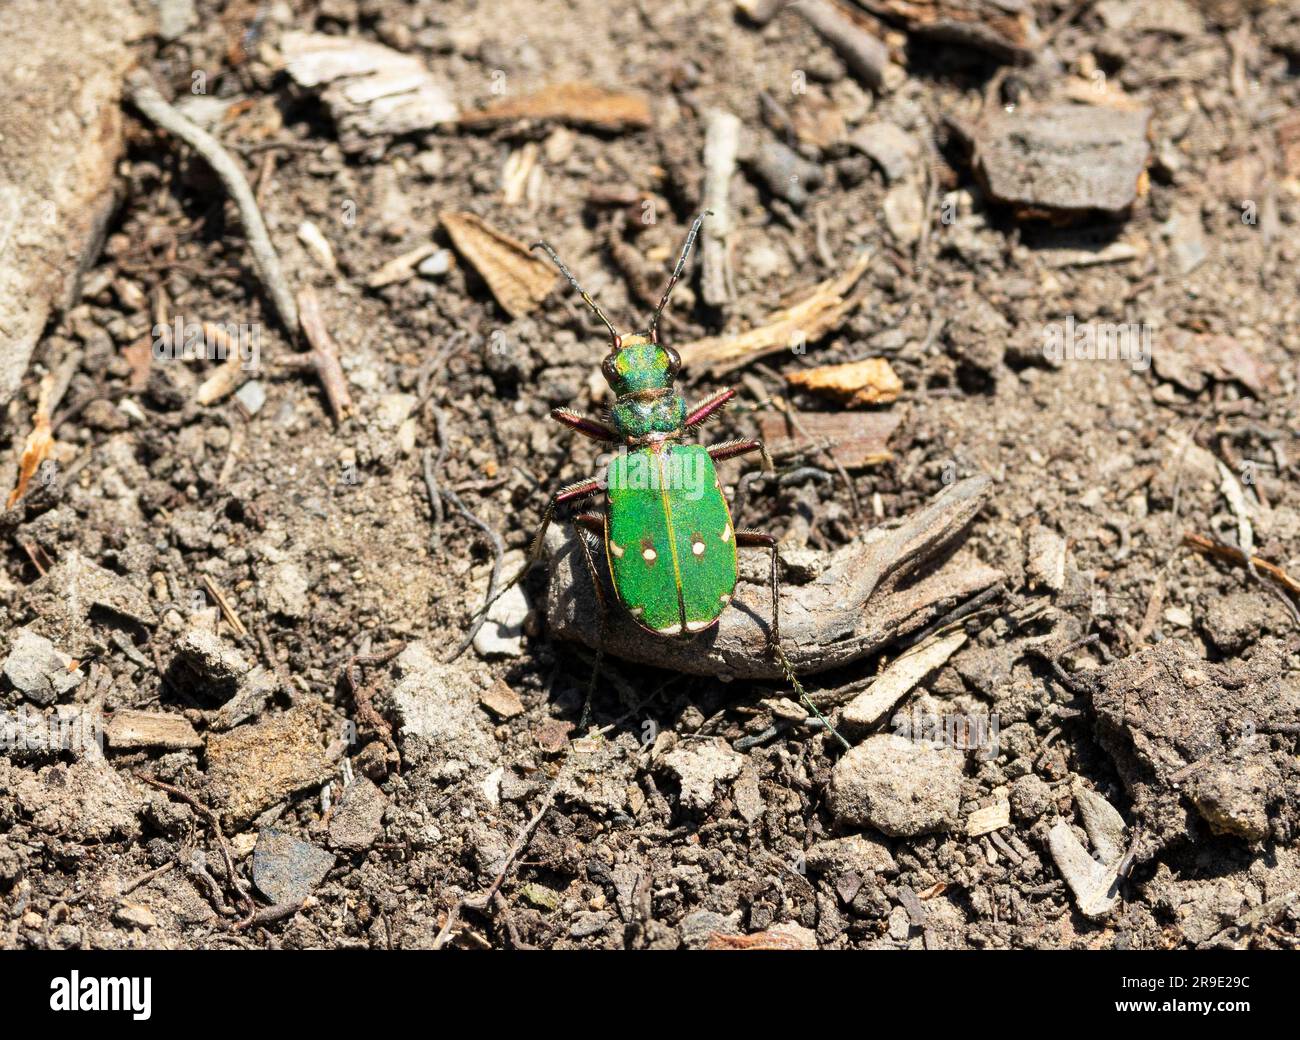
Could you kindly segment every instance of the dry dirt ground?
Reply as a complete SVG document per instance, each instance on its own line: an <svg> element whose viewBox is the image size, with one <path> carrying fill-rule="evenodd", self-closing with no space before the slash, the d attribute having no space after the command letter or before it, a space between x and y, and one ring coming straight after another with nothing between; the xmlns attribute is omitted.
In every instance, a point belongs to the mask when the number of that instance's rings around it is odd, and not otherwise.
<svg viewBox="0 0 1300 1040"><path fill-rule="evenodd" d="M1294 581L1300 574L1297 239L1300 222L1300 17L1264 0L1036 1L1034 62L1007 66L986 50L877 21L899 74L874 90L794 11L758 26L726 1L610 4L597 0L199 2L168 34L136 41L137 57L168 98L202 97L215 134L248 172L291 283L315 288L356 408L342 425L266 303L234 207L207 165L128 106L117 210L76 305L51 322L5 419L8 491L48 372L69 376L54 416L52 463L4 517L0 607L8 654L0 698L10 738L0 760L0 945L26 948L819 946L823 948L1294 947L1300 939L1300 644ZM777 459L788 480L750 485L744 522L776 532L792 561L918 509L957 480L983 473L993 486L959 551L1003 576L963 623L967 639L841 747L808 719L786 685L689 676L603 658L595 687L594 734L575 731L595 655L547 636L544 566L524 582L531 613L454 660L502 544L509 569L537 525L549 490L594 471L599 448L547 420L553 406L600 411L603 336L567 286L513 319L449 239L438 214L467 210L526 243L543 234L625 328L659 291L701 197L705 124L713 108L734 112L753 141L789 143L809 165L806 200L784 199L744 157L732 184L734 299L708 308L693 273L678 289L666 335L675 343L746 329L872 250L857 306L826 336L728 374L741 393L709 438L753 436L779 406L811 414L842 410L835 401L787 387L785 374L837 362L884 356L903 382L888 460L850 470L862 517L822 450ZM543 120L398 134L347 152L321 92L290 81L278 48L290 30L355 36L419 58L462 112L573 80L648 97L653 125L600 131ZM1128 213L1046 221L996 203L973 167L968 137L986 115L1061 99L1151 111L1149 147ZM195 400L218 363L150 358L152 325L179 320L256 326L262 363L238 399ZM1052 356L1043 346L1066 323L1146 326L1155 361ZM807 678L834 721L902 648ZM902 195L852 137L876 121L895 124L916 147ZM995 742L967 749L899 734L894 716L994 720ZM425 244L451 252L376 289L375 270ZM1185 547L1187 532L1254 551L1254 568ZM102 718L108 739L64 748L56 738ZM299 231L310 220L330 246L336 271ZM721 471L729 490L758 465L737 459ZM723 383L706 370L685 374L700 397Z"/></svg>

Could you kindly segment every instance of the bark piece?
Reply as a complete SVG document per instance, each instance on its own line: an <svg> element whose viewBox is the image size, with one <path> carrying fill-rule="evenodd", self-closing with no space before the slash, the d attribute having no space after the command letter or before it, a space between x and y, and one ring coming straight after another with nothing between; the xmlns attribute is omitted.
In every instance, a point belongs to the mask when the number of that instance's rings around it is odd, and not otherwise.
<svg viewBox="0 0 1300 1040"><path fill-rule="evenodd" d="M586 82L569 82L550 85L526 96L505 99L476 112L466 113L461 119L461 125L471 127L496 125L521 121L554 122L612 132L630 129L645 129L651 125L652 115L648 102L642 95L608 90Z"/></svg>
<svg viewBox="0 0 1300 1040"><path fill-rule="evenodd" d="M1060 104L990 114L975 133L975 170L992 201L1012 207L1018 219L1049 218L1062 223L1089 218L1099 213L1112 218L1124 217L1144 189L1150 149L1147 134L1152 112L1147 109L1133 110Z"/></svg>
<svg viewBox="0 0 1300 1040"><path fill-rule="evenodd" d="M69 0L58 5L41 0L6 0L0 8L0 175L0 406L8 402L20 383L33 350L50 317L75 301L81 276L97 254L114 202L112 188L116 163L122 151L121 79L131 59L127 44L142 29L129 5L110 0Z"/></svg>

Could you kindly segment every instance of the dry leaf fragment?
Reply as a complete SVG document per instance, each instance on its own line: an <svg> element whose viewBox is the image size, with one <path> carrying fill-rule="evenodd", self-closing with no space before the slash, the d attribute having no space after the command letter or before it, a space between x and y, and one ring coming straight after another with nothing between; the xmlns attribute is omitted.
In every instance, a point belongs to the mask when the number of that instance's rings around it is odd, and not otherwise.
<svg viewBox="0 0 1300 1040"><path fill-rule="evenodd" d="M818 285L804 298L787 308L770 315L767 323L743 333L700 339L677 348L686 366L707 366L716 374L726 372L781 350L799 349L818 340L837 327L859 304L861 297L848 295L869 266L871 254L864 251L845 272Z"/></svg>
<svg viewBox="0 0 1300 1040"><path fill-rule="evenodd" d="M36 412L33 418L33 427L26 440L20 460L18 479L7 500L6 509L12 508L25 494L31 479L53 448L53 438L49 412L50 408L49 397L53 387L53 373L42 382Z"/></svg>
<svg viewBox="0 0 1300 1040"><path fill-rule="evenodd" d="M550 85L531 95L499 101L477 112L464 114L460 124L467 126L487 126L526 120L557 122L613 132L629 129L643 129L650 126L652 118L648 102L640 95L606 90L589 83L572 82Z"/></svg>
<svg viewBox="0 0 1300 1040"><path fill-rule="evenodd" d="M534 310L550 292L556 281L556 273L548 264L532 255L525 244L505 234L472 213L447 211L440 214L441 221L457 250L483 278L499 303L511 317L517 318Z"/></svg>
<svg viewBox="0 0 1300 1040"><path fill-rule="evenodd" d="M831 397L851 408L871 404L881 404L895 401L902 391L904 385L885 358L870 358L860 361L825 366L791 373L786 376L787 383L795 387Z"/></svg>

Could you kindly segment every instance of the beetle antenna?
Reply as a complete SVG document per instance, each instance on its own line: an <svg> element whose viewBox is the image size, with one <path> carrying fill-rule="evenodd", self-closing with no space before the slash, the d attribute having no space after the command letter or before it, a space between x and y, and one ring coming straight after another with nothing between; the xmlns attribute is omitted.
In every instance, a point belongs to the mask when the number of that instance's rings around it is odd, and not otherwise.
<svg viewBox="0 0 1300 1040"><path fill-rule="evenodd" d="M546 241L537 241L531 245L530 249L543 248L561 272L579 294L588 307L594 312L607 327L615 339L619 338L619 333L599 306L587 291L583 289L574 276L558 256L553 248Z"/></svg>
<svg viewBox="0 0 1300 1040"><path fill-rule="evenodd" d="M657 325L673 289L684 271L686 262L705 217L713 215L713 211L706 210L695 219L687 236L681 254L662 298L650 322L650 332L652 339L657 340Z"/></svg>

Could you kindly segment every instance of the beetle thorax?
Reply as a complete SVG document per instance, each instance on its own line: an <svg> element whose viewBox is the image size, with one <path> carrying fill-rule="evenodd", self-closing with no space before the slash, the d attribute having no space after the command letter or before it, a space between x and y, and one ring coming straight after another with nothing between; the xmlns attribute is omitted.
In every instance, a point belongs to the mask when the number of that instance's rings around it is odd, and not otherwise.
<svg viewBox="0 0 1300 1040"><path fill-rule="evenodd" d="M616 340L602 367L603 373L617 399L611 411L612 422L622 437L630 442L643 442L680 432L685 416L685 401L672 386L681 360L674 349L659 345L650 333L624 335Z"/></svg>

